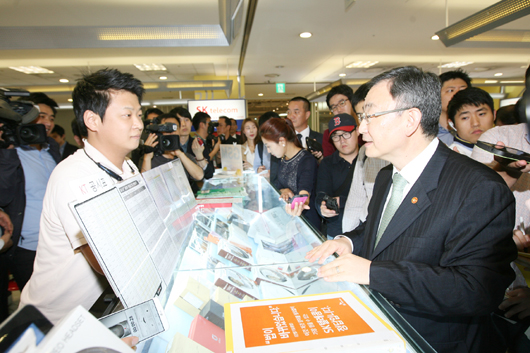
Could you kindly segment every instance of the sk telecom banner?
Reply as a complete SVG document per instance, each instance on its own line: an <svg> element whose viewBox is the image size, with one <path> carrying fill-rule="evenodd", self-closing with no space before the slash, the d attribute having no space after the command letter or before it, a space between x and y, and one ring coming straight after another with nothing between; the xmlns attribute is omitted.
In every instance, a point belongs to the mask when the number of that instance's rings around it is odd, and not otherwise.
<svg viewBox="0 0 530 353"><path fill-rule="evenodd" d="M188 101L188 109L192 117L194 116L196 112L201 111L206 113L211 116L212 121L217 121L220 116L226 116L233 119L239 120L243 120L247 117L246 110L246 99L228 99L226 100L192 100Z"/></svg>

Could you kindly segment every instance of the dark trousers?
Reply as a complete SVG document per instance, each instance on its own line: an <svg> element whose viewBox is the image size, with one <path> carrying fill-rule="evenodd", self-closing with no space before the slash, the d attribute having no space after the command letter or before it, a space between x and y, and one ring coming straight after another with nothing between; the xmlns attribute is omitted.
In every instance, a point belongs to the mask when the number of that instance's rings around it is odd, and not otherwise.
<svg viewBox="0 0 530 353"><path fill-rule="evenodd" d="M36 255L36 251L33 251L17 247L14 253L9 267L20 290L21 291L29 280L31 276L33 271L33 267Z"/></svg>

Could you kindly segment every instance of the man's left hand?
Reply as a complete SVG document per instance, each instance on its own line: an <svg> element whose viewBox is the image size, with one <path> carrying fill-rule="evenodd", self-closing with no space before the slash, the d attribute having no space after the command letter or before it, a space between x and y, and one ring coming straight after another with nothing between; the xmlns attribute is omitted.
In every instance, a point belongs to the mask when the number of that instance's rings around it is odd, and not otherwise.
<svg viewBox="0 0 530 353"><path fill-rule="evenodd" d="M323 153L319 151L313 151L311 152L312 154L318 161L320 164L320 162L323 158Z"/></svg>
<svg viewBox="0 0 530 353"><path fill-rule="evenodd" d="M329 282L333 282L346 281L354 283L369 285L370 280L369 280L371 261L352 254L345 254L328 264L321 267L318 272L318 276Z"/></svg>
<svg viewBox="0 0 530 353"><path fill-rule="evenodd" d="M524 319L530 316L530 288L518 288L508 292L505 294L509 297L503 301L499 306L499 309L505 310L505 317L508 318L515 316L519 319Z"/></svg>

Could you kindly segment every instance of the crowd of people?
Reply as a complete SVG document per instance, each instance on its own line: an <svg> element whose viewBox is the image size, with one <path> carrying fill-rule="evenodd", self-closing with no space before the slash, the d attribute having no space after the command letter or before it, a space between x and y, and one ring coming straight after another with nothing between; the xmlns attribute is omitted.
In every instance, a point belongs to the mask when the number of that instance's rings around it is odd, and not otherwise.
<svg viewBox="0 0 530 353"><path fill-rule="evenodd" d="M476 146L478 140L530 152L529 130L514 105L496 110L490 93L471 85L471 78L462 70L450 71L438 76L414 67L403 67L382 73L354 91L348 85L333 86L325 99L333 116L323 134L309 129L310 103L304 96L290 99L286 118L272 112L243 120L238 135L238 122L226 116L219 117L216 134L211 134L211 117L202 111L192 114L182 106L165 113L155 108L143 112L140 105L144 91L142 83L131 75L107 68L80 78L73 92L75 119L71 125L79 149L66 141L64 128L54 124L57 103L43 93L33 94L28 98L39 108L39 115L26 124L44 124L48 142L0 149L0 225L5 230L0 240L0 320L7 318L7 286L9 270L21 291L21 304L33 304L55 323L79 303L89 309L104 290L105 278L67 204L80 198L74 182L102 181L109 186L135 174L180 159L194 192L221 166L220 145L241 144L244 167L268 178L286 204L286 213L306 218L313 228L327 236L327 241L307 254L308 260L322 262L334 252L340 257L319 269L319 275L328 281L347 281L369 285L372 290L382 293L409 323L439 352L477 352L530 351L530 339L526 331L530 325L530 290L514 262L518 251L530 248L530 237L526 234L530 219L530 167L525 161L507 162ZM170 125L173 130L157 132L153 126ZM295 198L305 201L291 204Z"/></svg>

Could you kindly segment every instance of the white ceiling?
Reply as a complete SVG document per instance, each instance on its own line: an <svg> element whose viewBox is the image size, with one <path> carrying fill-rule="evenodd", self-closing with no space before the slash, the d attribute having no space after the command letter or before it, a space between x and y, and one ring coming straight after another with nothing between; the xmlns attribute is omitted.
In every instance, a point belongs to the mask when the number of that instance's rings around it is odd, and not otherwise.
<svg viewBox="0 0 530 353"><path fill-rule="evenodd" d="M492 79L497 72L503 72L502 78L521 78L530 61L530 48L484 48L446 47L439 41L431 41L431 35L445 27L445 0L358 0L345 12L345 0L259 0L243 67L246 98L271 100L286 99L295 95L306 95L323 86L339 79L339 73L346 73L348 79L367 79L391 67L412 64L437 73L439 64L455 61L471 61L475 63L465 67L471 77ZM72 49L38 49L0 50L0 86L21 87L47 86L50 92L55 88L71 87L80 73L106 67L113 67L132 73L145 83L159 82L160 73L142 73L132 65L136 63L163 63L168 69L168 81L191 80L196 76L213 75L224 79L237 74L244 27L229 47L163 47ZM44 27L62 27L63 36L73 35L73 27L88 26L93 27L140 26L215 25L219 23L218 0L2 0L0 4L0 33L4 30L20 29L25 36L38 37ZM456 22L497 2L496 0L447 0L449 11L449 24ZM55 71L53 75L28 75L12 71L9 67L24 65L42 66ZM501 27L502 29L530 30L530 15ZM370 69L347 69L343 66L358 60L380 61ZM178 98L178 92L148 92L147 98ZM287 82L287 94L276 94L274 85L265 83ZM66 103L68 92L50 94L60 103ZM299 39L299 33L309 31L314 35L308 39ZM72 83L60 84L58 78L68 78ZM248 0L244 0L244 18L247 12ZM272 79L267 74L279 74Z"/></svg>

